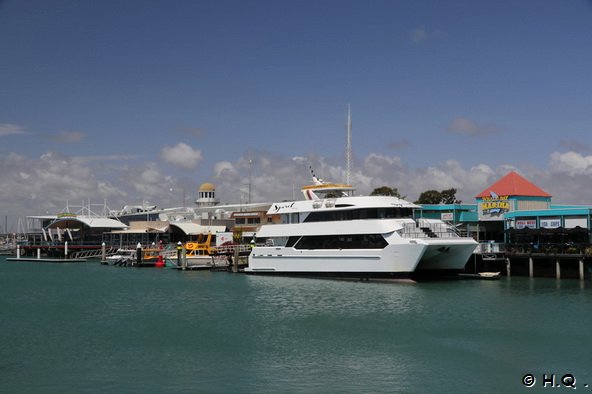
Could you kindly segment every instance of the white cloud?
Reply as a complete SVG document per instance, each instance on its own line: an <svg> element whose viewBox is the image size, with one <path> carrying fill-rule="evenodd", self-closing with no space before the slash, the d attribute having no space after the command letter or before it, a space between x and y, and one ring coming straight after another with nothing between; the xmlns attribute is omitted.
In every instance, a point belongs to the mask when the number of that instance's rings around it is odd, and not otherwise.
<svg viewBox="0 0 592 394"><path fill-rule="evenodd" d="M174 146L166 146L161 149L161 158L168 163L187 169L196 169L202 158L201 150L194 149L190 146L184 143L179 143Z"/></svg>
<svg viewBox="0 0 592 394"><path fill-rule="evenodd" d="M102 203L105 198L109 206L115 210L126 204L136 204L145 200L161 206L179 206L181 189L188 202L196 198L197 182L178 179L164 172L157 162L149 162L114 165L108 161L64 156L51 151L37 157L14 153L0 154L0 212L11 215L30 215L59 212L68 201L72 204L90 199L95 203ZM451 160L419 168L408 168L400 157L371 153L354 164L350 181L357 189L357 194L366 195L379 186L395 187L411 201L416 200L421 192L431 189L441 190L453 187L457 189L457 198L466 203L475 203L474 196L513 169L552 195L554 202L570 204L592 204L588 186L592 183L592 156L586 156L573 152L553 152L546 168L521 168L508 164L493 168L485 163L466 168L459 161ZM235 162L221 161L214 164L210 181L215 183L218 198L227 203L246 201L250 183L251 201L281 201L301 197L300 187L311 182L309 163L314 168L316 175L328 181L345 182L345 169L339 158L336 163L325 157L302 158L298 160L260 151L249 164L248 156L238 158Z"/></svg>
<svg viewBox="0 0 592 394"><path fill-rule="evenodd" d="M19 135L30 134L30 133L26 131L23 127L18 125L5 123L6 124L0 124L0 137L12 135Z"/></svg>
<svg viewBox="0 0 592 394"><path fill-rule="evenodd" d="M586 156L576 152L571 151L563 153L555 152L551 153L550 164L550 168L553 173L562 174L566 174L569 176L575 176L584 175L588 176L592 175L592 155Z"/></svg>
<svg viewBox="0 0 592 394"><path fill-rule="evenodd" d="M11 215L30 215L50 213L56 213L65 207L67 201L78 203L92 198L96 202L101 202L105 199L123 198L125 193L109 181L97 179L92 168L74 162L71 158L52 152L48 152L37 158L11 153L0 156L0 207L1 211Z"/></svg>
<svg viewBox="0 0 592 394"><path fill-rule="evenodd" d="M223 161L215 164L214 169L214 176L217 178L231 177L233 178L237 176L238 172L235 168L233 164L227 161Z"/></svg>

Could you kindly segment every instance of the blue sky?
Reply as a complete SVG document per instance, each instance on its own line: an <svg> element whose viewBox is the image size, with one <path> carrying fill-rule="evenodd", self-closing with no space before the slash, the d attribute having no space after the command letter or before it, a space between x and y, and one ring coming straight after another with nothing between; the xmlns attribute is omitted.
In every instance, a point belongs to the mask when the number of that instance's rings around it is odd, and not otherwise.
<svg viewBox="0 0 592 394"><path fill-rule="evenodd" d="M456 187L465 202L513 168L555 196L556 202L592 204L588 189L592 175L592 77L592 2L583 0L461 1L69 1L0 0L0 215L39 214L62 208L67 199L105 199L111 207L148 200L166 207L175 203L170 189L185 190L189 200L201 182L214 182L221 200L232 203L243 197L249 158L253 161L253 199L264 201L291 198L293 188L307 182L309 162L323 178L344 181L345 120L347 104L352 104L354 163L353 181L362 195L381 185L397 187L413 201L423 190Z"/></svg>

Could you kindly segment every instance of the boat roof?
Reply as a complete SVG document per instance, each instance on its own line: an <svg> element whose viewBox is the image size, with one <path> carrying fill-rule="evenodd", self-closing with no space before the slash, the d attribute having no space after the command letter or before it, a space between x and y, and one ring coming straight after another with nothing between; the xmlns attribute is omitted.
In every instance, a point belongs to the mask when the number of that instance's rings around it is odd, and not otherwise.
<svg viewBox="0 0 592 394"><path fill-rule="evenodd" d="M346 184L326 183L322 183L324 184L319 184L303 186L301 190L314 190L316 191L323 190L331 191L336 190L334 191L343 190L355 190L355 189L352 185Z"/></svg>
<svg viewBox="0 0 592 394"><path fill-rule="evenodd" d="M122 229L127 228L127 225L117 220L109 218L103 217L75 216L67 216L69 217L58 218L49 225L48 224L48 228L71 228L80 227L81 224L88 227L93 228Z"/></svg>
<svg viewBox="0 0 592 394"><path fill-rule="evenodd" d="M284 214L327 210L340 209L365 208L407 208L416 209L421 208L420 206L399 198L391 196L355 196L347 197L332 198L320 200L307 200L273 203L268 211L268 215L273 214Z"/></svg>
<svg viewBox="0 0 592 394"><path fill-rule="evenodd" d="M195 235L207 233L212 232L210 233L222 232L226 231L226 226L206 226L191 222L172 222L168 225L171 227L176 227L187 235Z"/></svg>

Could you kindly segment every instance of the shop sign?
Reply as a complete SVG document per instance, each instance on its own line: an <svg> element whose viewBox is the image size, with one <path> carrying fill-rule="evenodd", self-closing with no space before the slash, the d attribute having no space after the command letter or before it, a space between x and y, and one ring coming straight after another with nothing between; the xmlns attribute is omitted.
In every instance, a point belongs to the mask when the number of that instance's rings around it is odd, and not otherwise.
<svg viewBox="0 0 592 394"><path fill-rule="evenodd" d="M441 220L446 221L453 221L454 219L454 214L451 212L447 212L445 213L441 213Z"/></svg>
<svg viewBox="0 0 592 394"><path fill-rule="evenodd" d="M561 222L560 218L549 218L545 219L540 219L540 227L543 228L556 228L561 227Z"/></svg>
<svg viewBox="0 0 592 394"><path fill-rule="evenodd" d="M499 196L493 192L490 192L491 195L487 197L483 197L481 202L480 209L484 216L497 217L501 217L505 213L510 211L510 207L509 196Z"/></svg>
<svg viewBox="0 0 592 394"><path fill-rule="evenodd" d="M530 228L536 228L537 224L535 219L530 219L526 220L516 220L515 228L518 229L523 229L527 227Z"/></svg>

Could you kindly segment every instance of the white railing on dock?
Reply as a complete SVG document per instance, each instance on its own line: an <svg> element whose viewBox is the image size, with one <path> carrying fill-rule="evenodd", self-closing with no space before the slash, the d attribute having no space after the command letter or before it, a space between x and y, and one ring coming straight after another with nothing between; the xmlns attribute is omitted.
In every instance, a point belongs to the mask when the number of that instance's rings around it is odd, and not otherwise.
<svg viewBox="0 0 592 394"><path fill-rule="evenodd" d="M244 252L249 252L251 249L250 245L241 244L239 245L227 245L216 247L214 248L215 254L232 254L236 252L236 249L238 249L239 253Z"/></svg>
<svg viewBox="0 0 592 394"><path fill-rule="evenodd" d="M487 242L482 242L477 245L477 246L474 252L476 254L494 254L501 253L499 254L505 253L505 246L507 246L503 243Z"/></svg>

